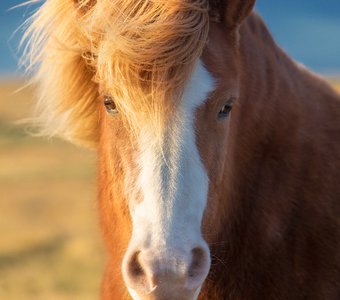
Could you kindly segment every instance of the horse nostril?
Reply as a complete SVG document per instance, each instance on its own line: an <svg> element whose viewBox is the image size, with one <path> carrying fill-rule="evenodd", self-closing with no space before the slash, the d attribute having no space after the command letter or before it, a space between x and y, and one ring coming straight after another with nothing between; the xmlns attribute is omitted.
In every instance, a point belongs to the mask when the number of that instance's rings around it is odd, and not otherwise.
<svg viewBox="0 0 340 300"><path fill-rule="evenodd" d="M201 248L197 248L199 247L195 248L191 251L192 253L192 259L191 264L188 271L188 276L191 277L195 277L201 270L204 263L204 250Z"/></svg>
<svg viewBox="0 0 340 300"><path fill-rule="evenodd" d="M127 271L128 275L131 279L135 280L138 278L140 278L145 275L143 268L140 261L140 251L138 251L131 255L130 259L127 264L128 269Z"/></svg>
<svg viewBox="0 0 340 300"><path fill-rule="evenodd" d="M200 247L195 247L197 248L192 249L191 254L192 254L192 258L188 271L188 278L187 285L191 287L196 287L202 284L209 270L210 262L209 258L208 253L205 249Z"/></svg>
<svg viewBox="0 0 340 300"><path fill-rule="evenodd" d="M128 284L128 286L136 290L144 293L148 293L152 291L156 286L154 277L152 272L148 268L148 266L143 259L142 251L137 251L128 256L125 265L124 263L123 271L124 277Z"/></svg>

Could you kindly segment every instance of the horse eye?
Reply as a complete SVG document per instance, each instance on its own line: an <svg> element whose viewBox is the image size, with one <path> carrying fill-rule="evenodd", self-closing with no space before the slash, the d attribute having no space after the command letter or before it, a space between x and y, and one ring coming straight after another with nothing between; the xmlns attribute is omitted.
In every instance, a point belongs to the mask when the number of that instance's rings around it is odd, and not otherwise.
<svg viewBox="0 0 340 300"><path fill-rule="evenodd" d="M230 103L226 103L221 109L218 114L218 119L223 119L228 117L232 109L232 104Z"/></svg>
<svg viewBox="0 0 340 300"><path fill-rule="evenodd" d="M105 107L107 112L110 114L118 114L118 111L114 101L113 101L112 97L108 96L104 96L103 101Z"/></svg>

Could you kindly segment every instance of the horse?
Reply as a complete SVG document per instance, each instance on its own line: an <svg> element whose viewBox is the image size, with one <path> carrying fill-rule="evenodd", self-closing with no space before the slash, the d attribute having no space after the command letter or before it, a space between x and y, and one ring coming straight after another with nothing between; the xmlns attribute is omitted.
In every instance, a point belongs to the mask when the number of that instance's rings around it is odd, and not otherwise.
<svg viewBox="0 0 340 300"><path fill-rule="evenodd" d="M31 23L23 37L26 42L27 69L34 71L33 82L37 83L38 111L36 122L43 134L62 137L74 143L95 149L98 153L98 202L99 218L108 256L102 283L101 299L184 300L261 300L288 300L338 300L340 294L340 97L324 80L293 60L278 47L261 18L253 9L256 0L47 0L32 17Z"/></svg>

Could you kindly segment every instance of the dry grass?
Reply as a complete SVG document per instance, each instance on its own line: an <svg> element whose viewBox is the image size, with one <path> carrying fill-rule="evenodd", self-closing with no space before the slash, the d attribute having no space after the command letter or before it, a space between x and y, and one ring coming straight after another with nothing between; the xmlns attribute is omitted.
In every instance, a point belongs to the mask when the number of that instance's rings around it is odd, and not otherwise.
<svg viewBox="0 0 340 300"><path fill-rule="evenodd" d="M95 155L58 140L54 141L31 137L24 133L23 128L13 125L13 121L28 116L32 106L32 95L29 88L14 95L13 91L19 87L19 83L11 81L0 84L0 235L0 299L40 300L97 299L104 259L104 255L97 225L95 186ZM334 84L340 92L340 81L333 81Z"/></svg>
<svg viewBox="0 0 340 300"><path fill-rule="evenodd" d="M27 89L14 95L13 91L18 88L19 82L5 82L0 85L0 233L0 299L44 300L63 299L97 299L103 266L104 256L97 223L95 177L95 154L60 141L52 141L28 136L22 128L13 124L14 120L27 116L32 106L32 98L31 91Z"/></svg>

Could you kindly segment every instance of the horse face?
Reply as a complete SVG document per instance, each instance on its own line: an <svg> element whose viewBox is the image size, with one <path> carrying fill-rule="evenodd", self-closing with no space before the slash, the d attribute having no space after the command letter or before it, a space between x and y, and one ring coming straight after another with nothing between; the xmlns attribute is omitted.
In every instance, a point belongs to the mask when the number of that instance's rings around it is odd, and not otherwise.
<svg viewBox="0 0 340 300"><path fill-rule="evenodd" d="M210 268L210 252L206 240L212 240L216 224L213 220L219 216L220 203L215 188L221 184L225 167L227 144L232 105L237 97L236 72L234 52L227 42L215 44L223 30L212 24L211 37L203 56L198 60L191 76L185 87L181 100L172 110L160 137L155 129L149 124L139 124L137 132L133 133L121 123L119 115L105 114L102 129L105 147L104 151L109 150L110 154L101 156L110 159L103 164L110 164L115 182L111 196L115 202L118 194L124 195L121 206L126 205L132 226L126 251L123 258L122 271L125 282L133 299L196 299ZM205 224L203 233L200 227ZM223 50L224 56L219 55Z"/></svg>
<svg viewBox="0 0 340 300"><path fill-rule="evenodd" d="M107 154L101 155L110 159L103 164L111 164L115 186L111 196L114 202L117 195L123 194L122 202L114 210L124 211L122 219L129 220L130 224L129 239L124 246L125 252L122 258L122 274L130 295L135 299L173 300L177 299L190 300L196 299L209 272L211 263L209 244L215 244L227 209L225 194L228 188L224 180L227 173L228 161L229 136L232 128L231 116L237 112L237 102L239 89L238 66L238 32L235 28L227 29L224 22L211 22L208 42L202 56L198 59L180 100L171 110L165 108L166 120L165 125L161 133L148 122L140 122L133 133L117 116L106 115L103 125L103 135L101 145L110 145L103 151L111 153L111 159ZM116 229L118 235L123 233Z"/></svg>

